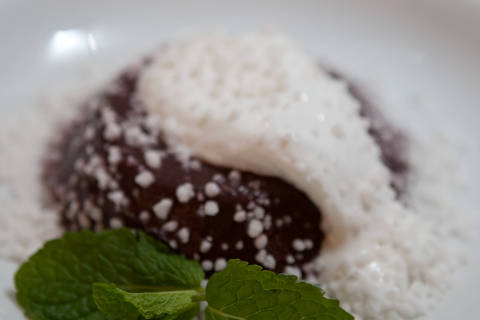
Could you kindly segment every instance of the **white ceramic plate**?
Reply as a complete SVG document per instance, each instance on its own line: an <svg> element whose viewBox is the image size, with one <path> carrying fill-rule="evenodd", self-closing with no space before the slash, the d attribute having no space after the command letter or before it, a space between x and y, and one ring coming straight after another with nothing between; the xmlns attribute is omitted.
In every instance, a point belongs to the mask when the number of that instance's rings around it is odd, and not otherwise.
<svg viewBox="0 0 480 320"><path fill-rule="evenodd" d="M479 141L480 93L478 86L480 82L480 2L476 1L342 1L307 1L235 2L206 0L189 3L177 0L172 2L153 1L34 1L0 0L0 117L8 117L9 112L17 108L29 108L47 83L60 92L86 92L126 63L132 62L139 54L147 52L163 40L218 29L242 31L268 26L290 33L313 55L367 87L379 103L390 106L398 122L415 122L433 132L442 132L457 139ZM477 252L469 265L457 275L454 288L446 294L445 299L428 318L436 320L478 318L478 289L480 285L480 258ZM478 168L480 161L480 143L469 144L462 156L461 170L469 179L469 187L464 195L466 205L475 211L480 193L480 176ZM16 265L0 261L0 319L23 319L22 314L14 304L12 278ZM479 217L475 230L480 230Z"/></svg>

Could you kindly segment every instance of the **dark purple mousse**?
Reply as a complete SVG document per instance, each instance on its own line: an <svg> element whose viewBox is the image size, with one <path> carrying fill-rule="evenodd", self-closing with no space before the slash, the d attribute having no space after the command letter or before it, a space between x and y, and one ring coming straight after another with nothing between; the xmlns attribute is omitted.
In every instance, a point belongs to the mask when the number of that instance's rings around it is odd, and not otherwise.
<svg viewBox="0 0 480 320"><path fill-rule="evenodd" d="M129 227L142 229L167 243L173 249L199 261L207 273L223 269L228 259L238 258L278 272L308 275L309 264L319 254L324 237L321 227L321 212L304 193L282 180L211 165L191 156L175 142L166 139L135 97L137 80L141 68L126 71L107 89L89 100L82 109L82 114L67 128L60 131L61 135L51 147L44 167L43 178L55 206L59 208L63 225L70 230L89 229L97 231L107 228ZM361 115L371 120L370 133L381 148L383 161L392 173L392 186L400 196L404 191L408 165L403 155L405 138L389 127L384 120L353 86L349 90L362 104Z"/></svg>
<svg viewBox="0 0 480 320"><path fill-rule="evenodd" d="M261 265L277 272L302 273L302 268L319 254L324 235L321 229L321 212L304 194L283 180L214 166L184 154L173 145L167 144L161 133L152 126L143 108L134 98L138 72L130 71L120 76L111 88L90 100L83 110L83 117L62 132L60 139L50 150L44 172L44 180L60 210L63 225L70 230L89 229L97 231L107 228L117 228L123 226L142 229L164 241L172 248L201 263L206 272L222 269L228 259L236 258Z"/></svg>

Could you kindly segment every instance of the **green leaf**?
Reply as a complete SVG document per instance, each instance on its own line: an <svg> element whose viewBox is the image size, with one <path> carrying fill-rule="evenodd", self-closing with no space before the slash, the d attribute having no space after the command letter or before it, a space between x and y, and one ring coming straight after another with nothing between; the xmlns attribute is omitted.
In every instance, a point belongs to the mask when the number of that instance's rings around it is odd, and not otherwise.
<svg viewBox="0 0 480 320"><path fill-rule="evenodd" d="M198 310L199 306L198 297L202 294L202 290L187 290L167 291L140 293L130 293L118 288L114 285L99 283L93 285L93 297L100 311L111 316L115 319L134 320L141 316L147 319L155 319L160 318L165 320L176 319L181 315L193 309Z"/></svg>
<svg viewBox="0 0 480 320"><path fill-rule="evenodd" d="M105 284L101 283L97 283L93 285L93 297L96 304L99 310L105 314L110 316L114 319L134 320L138 319L140 315L135 306L131 304L126 302L123 295L116 292L115 290L118 290L122 292L126 292L119 289L114 285Z"/></svg>
<svg viewBox="0 0 480 320"><path fill-rule="evenodd" d="M62 238L50 241L21 266L14 277L17 290L17 300L24 309L28 318L38 320L97 320L114 319L99 311L92 297L92 285L97 282L112 283L129 292L141 292L190 289L198 289L205 275L199 264L172 253L163 245L149 237L142 232L134 233L127 229L105 231L97 234L87 231L75 233L66 233Z"/></svg>
<svg viewBox="0 0 480 320"><path fill-rule="evenodd" d="M322 290L318 287L302 282L298 282L296 277L282 274L278 275L270 271L262 271L261 266L251 265L239 260L230 260L226 268L222 271L213 275L208 283L206 290L206 297L208 304L205 314L207 320L223 320L227 319L246 320L267 320L271 319L278 320L350 320L354 318L341 308L338 301L325 298Z"/></svg>

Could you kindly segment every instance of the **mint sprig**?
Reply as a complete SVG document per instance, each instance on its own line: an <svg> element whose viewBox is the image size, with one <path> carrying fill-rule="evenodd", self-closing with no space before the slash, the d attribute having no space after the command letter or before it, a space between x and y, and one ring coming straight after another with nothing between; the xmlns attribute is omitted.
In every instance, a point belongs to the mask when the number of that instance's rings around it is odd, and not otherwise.
<svg viewBox="0 0 480 320"><path fill-rule="evenodd" d="M303 282L298 282L295 276L280 274L278 275L270 271L264 270L259 266L249 264L239 260L230 260L224 270L213 275L208 283L206 290L206 297L208 304L206 311L206 319L215 320L238 319L250 320L259 319L325 319L350 320L354 318L341 308L338 301L325 298L324 293L319 287Z"/></svg>
<svg viewBox="0 0 480 320"><path fill-rule="evenodd" d="M166 246L141 232L134 233L127 229L118 229L95 234L91 232L68 233L60 239L49 241L18 270L15 276L18 301L30 319L41 320L113 320L117 319L128 320L188 320L199 314L201 300L209 303L204 315L207 320L237 319L252 320L287 319L350 320L354 318L340 308L338 301L325 298L320 288L297 280L295 276L279 275L239 260L230 260L224 270L213 275L209 281L206 290L200 287L204 274L199 264L169 251Z"/></svg>
<svg viewBox="0 0 480 320"><path fill-rule="evenodd" d="M177 319L183 315L193 312L197 315L199 307L198 301L201 301L204 294L203 290L169 290L153 292L128 292L119 288L111 284L97 283L93 285L93 297L100 311L109 315L116 319L135 320L141 316L147 319L154 319L158 318L165 319Z"/></svg>
<svg viewBox="0 0 480 320"><path fill-rule="evenodd" d="M93 320L114 319L98 310L92 294L92 285L98 282L114 284L130 292L165 290L199 289L205 274L198 263L171 252L161 243L152 239L142 232L134 233L127 229L105 231L98 234L87 231L75 233L66 233L62 238L50 241L21 266L14 277L17 290L17 299L29 318L37 320Z"/></svg>

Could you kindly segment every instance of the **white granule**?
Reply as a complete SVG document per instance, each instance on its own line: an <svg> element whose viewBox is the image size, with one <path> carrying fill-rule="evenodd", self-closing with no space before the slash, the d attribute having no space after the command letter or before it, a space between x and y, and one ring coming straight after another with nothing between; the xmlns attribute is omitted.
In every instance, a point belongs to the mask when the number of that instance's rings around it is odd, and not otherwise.
<svg viewBox="0 0 480 320"><path fill-rule="evenodd" d="M92 140L94 138L95 134L95 128L91 126L87 126L84 132L84 138L87 140Z"/></svg>
<svg viewBox="0 0 480 320"><path fill-rule="evenodd" d="M161 200L153 206L153 210L155 214L158 218L163 220L167 219L171 209L173 202L171 199L166 198Z"/></svg>
<svg viewBox="0 0 480 320"><path fill-rule="evenodd" d="M161 163L163 154L161 151L157 150L146 150L144 156L146 164L150 167L154 169L158 169L161 167Z"/></svg>
<svg viewBox="0 0 480 320"><path fill-rule="evenodd" d="M152 185L152 184L155 180L155 178L153 174L149 171L142 171L142 172L135 176L135 182L139 185L144 188L147 188Z"/></svg>
<svg viewBox="0 0 480 320"><path fill-rule="evenodd" d="M265 229L268 230L271 228L272 224L272 220L271 215L266 215L263 222L264 226Z"/></svg>
<svg viewBox="0 0 480 320"><path fill-rule="evenodd" d="M266 258L263 262L263 263L267 268L274 269L276 266L276 259L272 256L274 255L267 254Z"/></svg>
<svg viewBox="0 0 480 320"><path fill-rule="evenodd" d="M304 241L300 239L294 239L292 243L292 247L297 251L303 251L307 249L307 247Z"/></svg>
<svg viewBox="0 0 480 320"><path fill-rule="evenodd" d="M225 178L222 174L218 173L217 173L213 175L212 180L216 182L221 184L225 182Z"/></svg>
<svg viewBox="0 0 480 320"><path fill-rule="evenodd" d="M108 149L108 154L107 158L109 163L113 165L116 165L121 161L122 157L121 152L119 147L114 146L110 146Z"/></svg>
<svg viewBox="0 0 480 320"><path fill-rule="evenodd" d="M213 266L213 265L212 261L208 260L203 260L201 264L203 269L206 271L208 271L212 270Z"/></svg>
<svg viewBox="0 0 480 320"><path fill-rule="evenodd" d="M109 184L111 178L110 176L103 166L101 167L96 168L95 173L95 177L97 181L98 185L98 186L101 190L105 190Z"/></svg>
<svg viewBox="0 0 480 320"><path fill-rule="evenodd" d="M253 210L254 216L258 219L263 219L265 214L265 212L264 208L263 208L259 206L258 206Z"/></svg>
<svg viewBox="0 0 480 320"><path fill-rule="evenodd" d="M152 138L145 133L144 133L140 127L136 126L129 126L129 127L125 129L125 137L127 144L134 146L145 146L152 142Z"/></svg>
<svg viewBox="0 0 480 320"><path fill-rule="evenodd" d="M228 176L229 180L231 180L233 182L239 182L241 179L241 173L237 170L231 170Z"/></svg>
<svg viewBox="0 0 480 320"><path fill-rule="evenodd" d="M200 170L202 166L200 161L195 159L194 160L190 160L188 164L188 168L194 170L198 171L199 170Z"/></svg>
<svg viewBox="0 0 480 320"><path fill-rule="evenodd" d="M217 202L215 201L210 200L205 202L205 214L209 216L213 216L217 215L219 211L219 207Z"/></svg>
<svg viewBox="0 0 480 320"><path fill-rule="evenodd" d="M103 135L106 140L111 141L118 139L121 135L122 129L121 131L121 127L117 124L112 122L113 123L107 123L104 130Z"/></svg>
<svg viewBox="0 0 480 320"><path fill-rule="evenodd" d="M118 207L124 205L127 199L124 194L123 191L119 190L117 190L115 191L110 192L107 194L107 198L111 201Z"/></svg>
<svg viewBox="0 0 480 320"><path fill-rule="evenodd" d="M182 243L188 243L188 242L190 238L190 232L188 228L184 227L177 232L177 235Z"/></svg>
<svg viewBox="0 0 480 320"><path fill-rule="evenodd" d="M209 197L213 197L217 196L220 192L220 188L217 183L213 182L208 182L205 186L205 194Z"/></svg>
<svg viewBox="0 0 480 320"><path fill-rule="evenodd" d="M260 250L256 255L255 257L256 261L262 264L266 267L272 269L274 269L276 265L276 261L274 257L265 250Z"/></svg>
<svg viewBox="0 0 480 320"><path fill-rule="evenodd" d="M291 275L297 276L297 278L300 278L301 276L301 271L298 267L292 266L286 266L284 272L285 273Z"/></svg>
<svg viewBox="0 0 480 320"><path fill-rule="evenodd" d="M146 211L142 211L139 216L139 218L143 223L147 222L150 218L150 213Z"/></svg>
<svg viewBox="0 0 480 320"><path fill-rule="evenodd" d="M178 226L178 222L176 221L169 221L163 225L162 229L167 232L172 232L176 230L177 230Z"/></svg>
<svg viewBox="0 0 480 320"><path fill-rule="evenodd" d="M390 185L390 174L379 158L380 149L368 133L368 121L359 116L359 103L349 94L346 82L334 78L283 35L265 32L238 36L218 35L205 36L163 47L153 55L153 62L141 76L138 97L150 111L158 116L167 135L187 146L193 154L214 164L281 178L305 192L322 211L322 225L326 238L320 257L315 265L320 275L317 280L330 296L338 298L344 307L353 312L357 319L392 320L415 318L428 310L428 300L441 292L457 260L449 246L464 229L452 226L455 214L443 207L447 202L438 198L450 199L456 187L447 181L454 180L455 173L444 164L450 150L437 142L436 147L449 150L431 152L426 144L417 143L424 133L412 135L412 185L407 207L397 201ZM275 222L278 226L295 222L288 216ZM261 224L258 220L250 234L258 237ZM257 258L273 265L265 251ZM236 182L235 174L230 174L231 181ZM302 240L302 248L311 244Z"/></svg>
<svg viewBox="0 0 480 320"><path fill-rule="evenodd" d="M169 241L169 245L172 249L176 249L178 248L178 244L177 241L173 240L171 240Z"/></svg>
<svg viewBox="0 0 480 320"><path fill-rule="evenodd" d="M112 109L110 105L106 105L101 111L101 118L104 123L112 123L116 122L117 118L115 113Z"/></svg>
<svg viewBox="0 0 480 320"><path fill-rule="evenodd" d="M236 245L235 243L235 248L238 250L242 250L244 246L243 241L239 240L241 241L237 241Z"/></svg>
<svg viewBox="0 0 480 320"><path fill-rule="evenodd" d="M205 253L209 251L211 249L212 245L211 241L205 240L203 240L200 245L200 251L201 253Z"/></svg>
<svg viewBox="0 0 480 320"><path fill-rule="evenodd" d="M256 238L254 242L255 247L258 249L263 249L267 246L268 242L268 237L264 234L262 234Z"/></svg>
<svg viewBox="0 0 480 320"><path fill-rule="evenodd" d="M195 195L193 187L194 186L190 183L185 183L183 184L178 186L176 190L176 195L178 200L182 203L186 203L191 200L194 196Z"/></svg>
<svg viewBox="0 0 480 320"><path fill-rule="evenodd" d="M227 263L226 259L222 258L217 258L219 259L216 259L214 267L215 271L220 271L224 269L226 267Z"/></svg>
<svg viewBox="0 0 480 320"><path fill-rule="evenodd" d="M237 211L234 215L234 221L240 223L245 221L247 217L247 213L245 211L241 210L242 211Z"/></svg>
<svg viewBox="0 0 480 320"><path fill-rule="evenodd" d="M254 238L255 238L260 235L263 231L263 225L260 221L256 219L252 219L249 223L247 229L247 233L249 237Z"/></svg>
<svg viewBox="0 0 480 320"><path fill-rule="evenodd" d="M111 228L116 229L123 227L123 223L121 219L117 218L112 218L109 220L110 226Z"/></svg>
<svg viewBox="0 0 480 320"><path fill-rule="evenodd" d="M90 219L85 215L87 214L81 213L83 214L79 214L78 219L79 225L83 228L89 228L91 225Z"/></svg>

